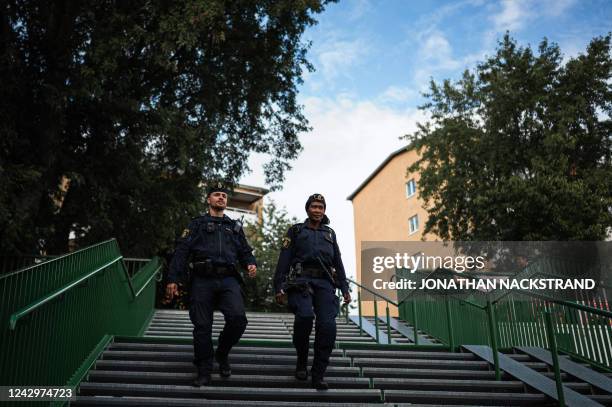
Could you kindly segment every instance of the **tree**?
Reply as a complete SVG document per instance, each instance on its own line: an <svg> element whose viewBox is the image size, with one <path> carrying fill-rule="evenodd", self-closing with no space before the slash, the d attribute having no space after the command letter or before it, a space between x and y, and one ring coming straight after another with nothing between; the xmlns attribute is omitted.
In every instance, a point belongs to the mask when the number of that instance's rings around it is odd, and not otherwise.
<svg viewBox="0 0 612 407"><path fill-rule="evenodd" d="M465 71L461 80L454 83L447 79L440 85L431 80L428 101L422 108L430 114L431 119L408 137L414 147L422 153L421 158L409 168L410 172L420 171L419 191L429 215L425 230L448 240L603 240L612 225L612 172L611 113L612 105L610 35L593 39L584 54L563 63L559 47L542 40L535 54L530 47L520 47L507 33L499 44L495 55L478 65L474 72Z"/></svg>
<svg viewBox="0 0 612 407"><path fill-rule="evenodd" d="M277 311L285 309L273 301L274 296L273 287L273 278L283 241L290 226L298 222L297 217L290 218L284 209L279 209L271 199L264 207L262 223L249 223L245 228L245 233L254 250L254 254L259 264L256 279L245 279L246 300L245 304L249 309L257 311Z"/></svg>
<svg viewBox="0 0 612 407"><path fill-rule="evenodd" d="M314 16L322 11L329 0L244 0L132 1L128 2L11 0L3 3L0 15L0 203L0 252L31 253L40 250L64 252L70 231L75 232L79 243L85 244L116 236L125 252L145 256L171 248L174 237L193 215L202 210L200 183L216 178L234 182L246 171L250 152L267 153L272 159L265 167L268 184L278 189L291 162L302 149L297 135L309 128L296 97L303 69L313 69L305 57L308 45L300 40L305 28L316 23ZM57 187L65 178L71 181L67 191Z"/></svg>

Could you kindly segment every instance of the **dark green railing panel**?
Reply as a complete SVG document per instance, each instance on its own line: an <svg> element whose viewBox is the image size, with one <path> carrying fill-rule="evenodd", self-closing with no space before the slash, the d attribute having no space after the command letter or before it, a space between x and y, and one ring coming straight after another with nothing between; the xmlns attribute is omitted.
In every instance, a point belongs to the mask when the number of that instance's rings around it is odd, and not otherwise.
<svg viewBox="0 0 612 407"><path fill-rule="evenodd" d="M155 297L154 278L161 269L161 262L157 257L136 269L133 278L129 278L116 241L113 239L20 271L0 276L1 309L0 314L0 385L64 385L82 363L104 335L137 335L152 315ZM14 330L9 323L12 317Z"/></svg>
<svg viewBox="0 0 612 407"><path fill-rule="evenodd" d="M42 262L53 258L55 256L46 256L38 255L40 256L30 255L15 256L11 255L0 255L0 275L4 274L25 268L35 264L38 264Z"/></svg>
<svg viewBox="0 0 612 407"><path fill-rule="evenodd" d="M531 346L550 347L543 315L549 309L558 350L605 369L612 369L612 315L608 300L611 292L606 279L611 277L599 270L583 270L578 263L565 264L557 259L547 259L530 265L511 279L531 278L568 277L583 274L601 276L597 289L572 292L569 296L565 293L545 292L540 290L531 292L507 290L488 294L475 290L468 293L464 292L457 299L452 293L418 292L398 291L400 318L412 324L416 321L419 329L448 345L469 344L493 346L493 339L499 348L511 348L515 346ZM400 269L398 277L419 280L426 277L437 277L433 272L403 273ZM466 273L450 272L454 277L474 278ZM488 312L487 303L492 306Z"/></svg>

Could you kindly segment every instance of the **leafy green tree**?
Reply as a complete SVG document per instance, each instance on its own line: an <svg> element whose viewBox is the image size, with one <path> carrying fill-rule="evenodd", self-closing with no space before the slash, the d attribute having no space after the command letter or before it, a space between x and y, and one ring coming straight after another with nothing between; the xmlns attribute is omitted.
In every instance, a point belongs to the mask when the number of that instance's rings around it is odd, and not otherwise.
<svg viewBox="0 0 612 407"><path fill-rule="evenodd" d="M543 40L535 53L529 46L521 47L506 33L494 55L478 65L473 72L466 71L457 83L446 80L440 85L431 80L428 102L422 107L432 118L407 137L422 154L421 159L409 168L410 172L420 171L419 191L429 215L424 231L434 233L444 239L461 240L598 240L605 238L612 225L612 164L611 113L612 105L610 35L592 39L585 53L564 63L558 46Z"/></svg>
<svg viewBox="0 0 612 407"><path fill-rule="evenodd" d="M246 300L245 304L250 310L259 311L272 311L285 310L284 306L277 305L274 300L273 283L273 278L283 241L290 226L298 222L296 217L290 218L284 209L279 209L271 199L263 208L263 218L261 223L249 223L245 228L245 233L254 250L254 254L258 263L258 269L257 276L253 279L245 279Z"/></svg>
<svg viewBox="0 0 612 407"><path fill-rule="evenodd" d="M252 152L267 153L271 158L264 168L268 183L275 189L281 185L284 174L301 149L298 135L309 127L295 96L304 69L313 69L305 57L309 45L300 39L306 27L316 23L314 16L322 11L329 0L243 0L131 1L127 2L10 0L0 6L0 242L0 253L31 253L42 249L52 252L65 252L69 231L74 231L81 245L116 236L125 253L144 256L171 249L174 237L193 215L202 210L200 183L214 178L234 182L247 170L247 159ZM67 191L57 187L64 176L71 180ZM60 210L58 198L64 199Z"/></svg>

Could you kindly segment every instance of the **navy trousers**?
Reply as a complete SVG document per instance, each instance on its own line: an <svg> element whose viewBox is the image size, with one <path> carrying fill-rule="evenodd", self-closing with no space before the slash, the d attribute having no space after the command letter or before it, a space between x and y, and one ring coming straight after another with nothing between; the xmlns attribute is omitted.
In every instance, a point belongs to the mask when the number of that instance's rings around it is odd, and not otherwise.
<svg viewBox="0 0 612 407"><path fill-rule="evenodd" d="M224 315L225 324L218 341L217 352L223 357L227 357L231 349L240 339L246 328L247 324L243 300L238 280L234 277L212 278L194 277L191 287L191 303L189 312L190 318L194 326L193 332L194 344L194 363L197 367L200 374L210 374L213 366L213 345L212 340L213 312L216 308Z"/></svg>
<svg viewBox="0 0 612 407"><path fill-rule="evenodd" d="M301 290L291 289L288 294L288 306L291 312L295 314L293 333L293 343L297 351L298 362L305 366L308 358L309 340L313 325L313 318L315 321L314 359L311 371L312 378L323 378L329 362L329 358L333 349L336 337L336 323L335 319L338 313L339 305L339 300L335 293L335 289L333 285L327 278L298 277L296 283L307 283L312 290Z"/></svg>

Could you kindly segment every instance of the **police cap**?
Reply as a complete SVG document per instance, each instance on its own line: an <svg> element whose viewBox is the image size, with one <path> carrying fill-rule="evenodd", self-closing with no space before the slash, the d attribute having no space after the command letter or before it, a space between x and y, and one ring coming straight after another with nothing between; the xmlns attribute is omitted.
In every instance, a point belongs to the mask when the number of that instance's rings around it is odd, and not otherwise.
<svg viewBox="0 0 612 407"><path fill-rule="evenodd" d="M309 197L305 205L305 208L307 211L312 202L320 202L323 204L324 208L325 209L326 209L326 205L325 198L320 194L314 194L310 196Z"/></svg>
<svg viewBox="0 0 612 407"><path fill-rule="evenodd" d="M213 182L212 184L208 186L207 191L207 196L209 196L213 193L218 191L223 192L227 194L229 193L228 189L220 182Z"/></svg>

